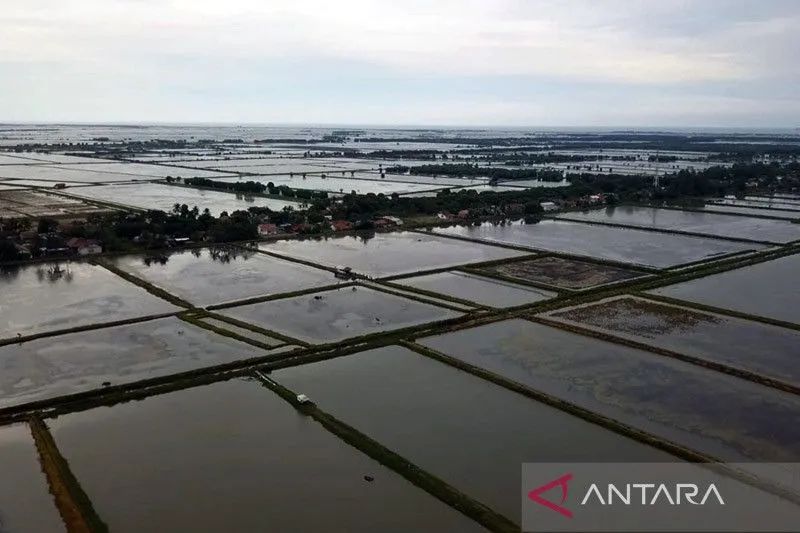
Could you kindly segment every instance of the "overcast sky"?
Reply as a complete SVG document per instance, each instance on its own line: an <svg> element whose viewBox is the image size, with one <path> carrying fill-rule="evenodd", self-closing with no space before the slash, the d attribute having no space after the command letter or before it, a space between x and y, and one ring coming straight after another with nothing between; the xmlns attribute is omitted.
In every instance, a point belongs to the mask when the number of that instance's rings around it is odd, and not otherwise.
<svg viewBox="0 0 800 533"><path fill-rule="evenodd" d="M0 5L0 121L81 121L413 124L547 126L800 126L800 0L642 0L519 0L320 0L1 0Z"/></svg>

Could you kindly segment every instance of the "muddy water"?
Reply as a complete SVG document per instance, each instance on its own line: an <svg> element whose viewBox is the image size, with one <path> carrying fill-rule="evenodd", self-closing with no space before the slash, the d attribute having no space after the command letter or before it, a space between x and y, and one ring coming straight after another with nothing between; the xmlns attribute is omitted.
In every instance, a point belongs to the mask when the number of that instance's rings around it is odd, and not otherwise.
<svg viewBox="0 0 800 533"><path fill-rule="evenodd" d="M260 326L311 343L322 343L338 341L348 338L458 317L461 313L359 286L338 289L222 310L220 314Z"/></svg>
<svg viewBox="0 0 800 533"><path fill-rule="evenodd" d="M515 319L419 340L424 345L481 368L683 445L726 461L794 462L800 460L800 397L687 363L523 320Z"/></svg>
<svg viewBox="0 0 800 533"><path fill-rule="evenodd" d="M401 347L391 346L317 363L275 371L272 378L296 392L307 394L324 410L358 429L409 460L515 521L519 520L520 465L524 462L543 461L657 461L674 460L671 456L466 373Z"/></svg>
<svg viewBox="0 0 800 533"><path fill-rule="evenodd" d="M542 301L556 296L555 292L538 289L460 272L443 272L399 280L397 283L407 286L421 289L475 302L479 304L497 308L510 307Z"/></svg>
<svg viewBox="0 0 800 533"><path fill-rule="evenodd" d="M66 531L49 490L46 478L42 471L37 452L28 426L23 423L0 428L0 532L5 533L50 532Z"/></svg>
<svg viewBox="0 0 800 533"><path fill-rule="evenodd" d="M108 322L175 311L179 308L152 295L143 289L122 279L101 267L83 263L58 263L12 267L0 267L0 338L10 338L18 334L27 335L104 322ZM61 272L52 269L57 264Z"/></svg>
<svg viewBox="0 0 800 533"><path fill-rule="evenodd" d="M256 381L235 380L150 398L145 400L68 415L47 421L58 445L98 513L114 532L166 531L218 532L223 531L480 531L476 524L324 430L318 423L300 414ZM375 478L369 483L363 476Z"/></svg>

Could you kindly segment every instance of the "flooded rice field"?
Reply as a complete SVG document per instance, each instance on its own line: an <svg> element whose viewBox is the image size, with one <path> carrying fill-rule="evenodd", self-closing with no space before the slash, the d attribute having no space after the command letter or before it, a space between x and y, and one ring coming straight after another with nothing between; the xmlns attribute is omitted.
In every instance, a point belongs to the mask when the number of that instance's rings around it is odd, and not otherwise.
<svg viewBox="0 0 800 533"><path fill-rule="evenodd" d="M232 174L219 171L211 171L196 169L184 169L173 167L132 163L107 163L103 164L87 163L85 164L57 165L44 165L40 164L26 165L6 165L0 166L0 178L32 179L57 182L67 181L93 184L102 183L124 182L135 180L145 181L159 179L168 176L188 178L193 177L213 177L228 176Z"/></svg>
<svg viewBox="0 0 800 533"><path fill-rule="evenodd" d="M760 245L718 240L707 238L656 233L635 229L629 229L548 219L537 223L527 224L522 221L503 224L484 223L477 226L456 226L435 229L433 233L457 236L550 251L600 258L612 261L662 268L708 259L742 251L764 248Z"/></svg>
<svg viewBox="0 0 800 533"><path fill-rule="evenodd" d="M43 217L86 216L93 213L108 212L108 208L102 208L92 205L80 200L32 190L8 190L0 193L0 218Z"/></svg>
<svg viewBox="0 0 800 533"><path fill-rule="evenodd" d="M284 240L260 244L259 249L326 265L330 267L343 266L351 267L357 273L373 277L379 277L413 273L418 271L452 267L459 265L522 256L523 252L492 246L465 242L432 235L413 232L393 232L368 234L356 236L331 237L299 240Z"/></svg>
<svg viewBox="0 0 800 533"><path fill-rule="evenodd" d="M417 183L405 183L382 180L355 179L348 177L339 177L334 174L329 173L324 177L320 175L308 175L304 177L300 175L291 176L287 175L265 176L243 176L235 180L227 179L221 181L253 181L265 184L272 183L276 186L285 185L292 188L314 190L342 194L349 194L354 191L358 194L367 194L371 193L389 195L394 193L401 194L438 190L440 186Z"/></svg>
<svg viewBox="0 0 800 533"><path fill-rule="evenodd" d="M723 461L793 462L800 460L800 397L718 372L670 358L519 319L514 319L422 339L418 343L537 390Z"/></svg>
<svg viewBox="0 0 800 533"><path fill-rule="evenodd" d="M547 313L550 318L654 346L751 371L772 378L800 386L800 331L715 314L711 314L628 296L588 305Z"/></svg>
<svg viewBox="0 0 800 533"><path fill-rule="evenodd" d="M554 297L557 293L535 288L522 286L494 279L461 272L442 272L398 280L395 283L410 287L432 292L496 308L512 307L536 302Z"/></svg>
<svg viewBox="0 0 800 533"><path fill-rule="evenodd" d="M464 178L445 176L426 176L407 174L396 174L386 172L382 174L378 172L356 172L353 177L356 179L362 179L383 181L390 182L402 182L433 185L443 188L453 186L465 186L486 184L489 180L485 178Z"/></svg>
<svg viewBox="0 0 800 533"><path fill-rule="evenodd" d="M688 301L794 323L800 324L800 292L796 288L797 274L800 268L800 255L792 255L777 259L653 290L652 293Z"/></svg>
<svg viewBox="0 0 800 533"><path fill-rule="evenodd" d="M104 384L117 385L265 355L264 351L243 342L214 333L172 317L150 321L44 338L0 346L0 408L102 388Z"/></svg>
<svg viewBox="0 0 800 533"><path fill-rule="evenodd" d="M279 199L197 189L188 187L174 186L156 183L130 184L93 186L70 189L71 195L144 209L158 209L170 212L175 204L185 204L191 208L196 206L201 212L207 208L213 216L218 216L224 211L230 213L236 210L245 210L251 207L265 207L279 212L285 207L297 207L298 203Z"/></svg>
<svg viewBox="0 0 800 533"><path fill-rule="evenodd" d="M277 347L286 343L282 340L268 336L268 335L238 326L222 320L210 317L199 319L203 322L213 327L227 330L236 334L242 337L256 341L271 347Z"/></svg>
<svg viewBox="0 0 800 533"><path fill-rule="evenodd" d="M734 238L783 243L800 239L800 226L786 221L762 219L692 211L632 206L619 206L589 211L564 213L560 217L583 221L612 223L640 227L682 231Z"/></svg>
<svg viewBox="0 0 800 533"><path fill-rule="evenodd" d="M486 272L499 274L511 278L523 281L541 283L567 289L582 289L600 286L606 284L633 279L646 275L645 273L613 266L558 257L543 257L518 261L514 261L481 268Z"/></svg>
<svg viewBox="0 0 800 533"><path fill-rule="evenodd" d="M255 381L233 380L129 403L71 414L47 421L61 452L99 515L112 531L128 532L157 531L219 532L223 531L316 531L480 531L475 523L332 435L312 419L301 414L277 396ZM130 435L158 435L158 438L134 438Z"/></svg>
<svg viewBox="0 0 800 533"><path fill-rule="evenodd" d="M2 473L0 487L0 530L4 533L29 532L50 532L67 531L60 517L49 489L29 427L25 424L16 424L0 428L0 472Z"/></svg>
<svg viewBox="0 0 800 533"><path fill-rule="evenodd" d="M775 199L761 196L759 200L754 197L749 197L753 199L731 199L729 198L713 200L706 205L719 205L760 208L760 210L769 210L767 209L781 210L800 211L800 202L797 202L785 199Z"/></svg>
<svg viewBox="0 0 800 533"><path fill-rule="evenodd" d="M781 218L787 220L800 219L800 211L794 211L790 210L752 207L747 207L712 203L708 203L701 209L710 213L717 213L763 217Z"/></svg>
<svg viewBox="0 0 800 533"><path fill-rule="evenodd" d="M116 266L165 290L193 304L201 306L294 291L335 284L337 280L331 272L276 258L258 252L231 247L220 247L180 251L155 257L138 255L123 256L110 259Z"/></svg>
<svg viewBox="0 0 800 533"><path fill-rule="evenodd" d="M519 521L519 469L522 462L639 461L670 461L676 458L598 426L401 347L391 346L316 363L274 371L272 378L297 393L307 394L320 408L359 430L429 472L515 521Z"/></svg>
<svg viewBox="0 0 800 533"><path fill-rule="evenodd" d="M177 311L179 308L122 279L101 267L85 263L54 262L25 265L0 267L0 339L14 337L20 334L24 336L98 323L116 321L151 315Z"/></svg>
<svg viewBox="0 0 800 533"><path fill-rule="evenodd" d="M397 329L458 317L462 313L360 286L354 286L221 310L219 314L259 326L298 339L314 344L340 341L348 338Z"/></svg>

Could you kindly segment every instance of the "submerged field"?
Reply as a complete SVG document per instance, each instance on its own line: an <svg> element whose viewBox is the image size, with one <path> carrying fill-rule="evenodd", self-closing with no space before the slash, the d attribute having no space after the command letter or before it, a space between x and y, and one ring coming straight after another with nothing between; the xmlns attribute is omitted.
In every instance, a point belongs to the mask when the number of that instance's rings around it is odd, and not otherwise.
<svg viewBox="0 0 800 533"><path fill-rule="evenodd" d="M100 323L131 319L150 315L173 312L179 308L116 276L104 268L86 263L54 262L0 267L0 339L36 334Z"/></svg>
<svg viewBox="0 0 800 533"><path fill-rule="evenodd" d="M526 260L509 262L481 268L485 271L522 281L541 283L567 289L583 289L637 278L646 275L642 272L613 266L558 257L542 257Z"/></svg>
<svg viewBox="0 0 800 533"><path fill-rule="evenodd" d="M759 249L761 245L739 243L705 238L649 232L644 230L620 228L571 222L559 220L543 220L533 224L526 224L520 221L501 225L486 223L476 226L455 226L435 229L435 233L521 246L536 249L593 257L613 261L663 268L717 257L746 250Z"/></svg>
<svg viewBox="0 0 800 533"><path fill-rule="evenodd" d="M398 346L391 346L321 362L277 371L272 375L276 381L296 392L308 394L322 409L384 444L391 449L515 521L519 519L519 475L521 463L533 461L660 461L675 460L671 456L595 425Z"/></svg>
<svg viewBox="0 0 800 533"><path fill-rule="evenodd" d="M426 338L416 341L425 346L440 351L454 358L621 422L724 461L797 461L800 457L800 397L785 393L714 371L640 350L582 336L544 325L516 319Z"/></svg>
<svg viewBox="0 0 800 533"><path fill-rule="evenodd" d="M656 289L650 292L655 294L769 318L800 324L800 292L794 289L798 270L800 266L800 255L795 254L785 257L677 284Z"/></svg>
<svg viewBox="0 0 800 533"><path fill-rule="evenodd" d="M721 315L711 314L632 297L622 297L594 304L552 312L547 315L552 318L651 345L657 348L664 348L743 369L800 386L800 369L797 364L800 354L800 331L765 324Z"/></svg>
<svg viewBox="0 0 800 533"><path fill-rule="evenodd" d="M432 274L402 279L395 282L401 285L441 294L455 298L471 301L479 304L497 308L510 307L537 302L554 297L555 293L539 289L522 286L461 272L442 272Z"/></svg>
<svg viewBox="0 0 800 533"><path fill-rule="evenodd" d="M115 265L189 302L201 306L249 298L290 292L337 283L332 273L248 250L223 247L176 252L159 258L138 255L113 258Z"/></svg>
<svg viewBox="0 0 800 533"><path fill-rule="evenodd" d="M457 317L462 313L360 286L354 286L226 309L219 312L226 316L262 327L309 343L327 343L379 332L398 329Z"/></svg>
<svg viewBox="0 0 800 533"><path fill-rule="evenodd" d="M417 271L451 267L463 264L502 259L524 255L524 253L494 246L472 244L428 234L401 231L392 233L377 233L366 236L348 236L298 240L284 240L258 245L262 250L318 263L331 267L342 266L351 267L355 272L372 277L380 277L413 273Z"/></svg>
<svg viewBox="0 0 800 533"><path fill-rule="evenodd" d="M234 380L152 398L111 408L104 407L56 418L47 422L61 451L101 517L113 531L129 532L156 531L261 531L267 523L271 531L319 531L333 529L345 531L480 531L477 525L376 462L336 438L312 420L301 415L273 393L253 381ZM159 437L132 439L130 435Z"/></svg>

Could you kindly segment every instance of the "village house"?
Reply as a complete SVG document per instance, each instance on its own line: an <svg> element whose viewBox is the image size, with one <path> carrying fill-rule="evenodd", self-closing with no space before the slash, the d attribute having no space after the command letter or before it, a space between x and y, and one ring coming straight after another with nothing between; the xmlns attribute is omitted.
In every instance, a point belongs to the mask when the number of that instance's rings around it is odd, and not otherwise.
<svg viewBox="0 0 800 533"><path fill-rule="evenodd" d="M547 201L546 202L542 202L541 201L540 206L544 212L548 212L555 211L559 209L559 207L555 202Z"/></svg>
<svg viewBox="0 0 800 533"><path fill-rule="evenodd" d="M72 253L79 256L84 256L98 254L102 253L102 247L100 243L95 240L75 237L68 240L66 244Z"/></svg>
<svg viewBox="0 0 800 533"><path fill-rule="evenodd" d="M345 220L336 220L331 223L331 229L336 232L343 231L348 231L353 229L353 223L349 221Z"/></svg>
<svg viewBox="0 0 800 533"><path fill-rule="evenodd" d="M278 234L280 231L276 224L270 223L263 223L258 225L258 234L261 236L266 236Z"/></svg>

